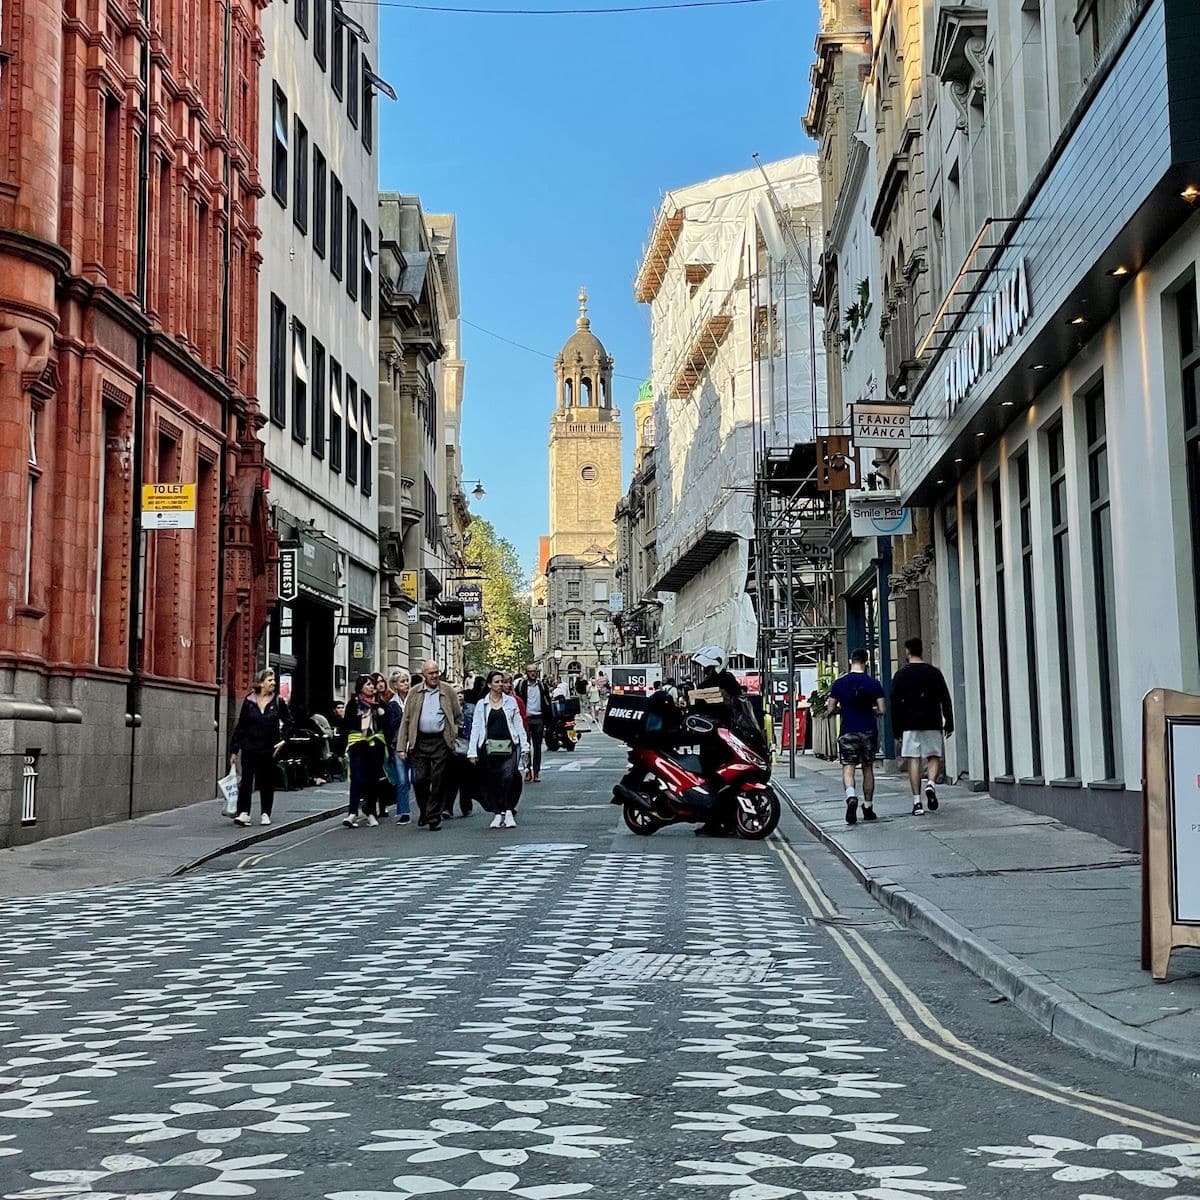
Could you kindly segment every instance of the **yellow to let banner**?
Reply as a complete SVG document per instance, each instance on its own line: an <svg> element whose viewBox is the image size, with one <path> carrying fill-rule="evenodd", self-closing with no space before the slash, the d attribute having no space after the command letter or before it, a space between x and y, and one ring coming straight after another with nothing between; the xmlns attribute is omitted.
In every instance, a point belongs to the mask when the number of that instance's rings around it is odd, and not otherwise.
<svg viewBox="0 0 1200 1200"><path fill-rule="evenodd" d="M402 594L414 602L418 600L418 585L417 572L413 571L403 571L401 574L401 586Z"/></svg>
<svg viewBox="0 0 1200 1200"><path fill-rule="evenodd" d="M196 507L196 485L192 483L154 483L142 485L142 512L194 512Z"/></svg>

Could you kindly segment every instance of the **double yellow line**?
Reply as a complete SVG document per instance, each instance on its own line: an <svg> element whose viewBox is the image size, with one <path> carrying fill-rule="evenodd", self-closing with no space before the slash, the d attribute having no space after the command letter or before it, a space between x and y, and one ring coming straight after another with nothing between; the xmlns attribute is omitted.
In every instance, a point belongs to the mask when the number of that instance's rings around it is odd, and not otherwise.
<svg viewBox="0 0 1200 1200"><path fill-rule="evenodd" d="M969 1045L940 1022L858 931L829 924L826 928L836 945L895 1026L908 1041L962 1069L1007 1088L1107 1120L1119 1125L1173 1139L1200 1140L1200 1127L1164 1115L1103 1097L1067 1088ZM811 914L822 921L837 917L837 910L794 848L777 833L769 842Z"/></svg>

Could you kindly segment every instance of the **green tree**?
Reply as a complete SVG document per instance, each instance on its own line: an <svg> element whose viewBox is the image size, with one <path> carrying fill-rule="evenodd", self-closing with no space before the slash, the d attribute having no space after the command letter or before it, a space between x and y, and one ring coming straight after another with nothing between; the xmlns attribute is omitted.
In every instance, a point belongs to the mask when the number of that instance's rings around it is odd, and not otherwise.
<svg viewBox="0 0 1200 1200"><path fill-rule="evenodd" d="M477 516L469 524L466 559L479 566L482 578L483 610L480 639L469 643L466 650L466 666L479 673L495 666L516 671L529 655L531 623L528 595L523 592L523 578L518 554L511 543L498 535L489 522Z"/></svg>

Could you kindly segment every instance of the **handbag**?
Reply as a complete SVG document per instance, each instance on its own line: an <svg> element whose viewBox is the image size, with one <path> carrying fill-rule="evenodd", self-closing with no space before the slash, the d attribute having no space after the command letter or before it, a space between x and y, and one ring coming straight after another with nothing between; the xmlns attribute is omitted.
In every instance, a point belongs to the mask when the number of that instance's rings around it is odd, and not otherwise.
<svg viewBox="0 0 1200 1200"><path fill-rule="evenodd" d="M468 739L464 737L457 737L455 743L453 753L455 757L464 758L468 757L469 744Z"/></svg>
<svg viewBox="0 0 1200 1200"><path fill-rule="evenodd" d="M223 802L222 815L232 818L237 815L237 807L239 783L237 774L235 770L230 770L226 775L217 781L218 796Z"/></svg>
<svg viewBox="0 0 1200 1200"><path fill-rule="evenodd" d="M496 739L488 738L485 742L485 747L486 753L490 756L505 756L512 753L513 743L511 739Z"/></svg>

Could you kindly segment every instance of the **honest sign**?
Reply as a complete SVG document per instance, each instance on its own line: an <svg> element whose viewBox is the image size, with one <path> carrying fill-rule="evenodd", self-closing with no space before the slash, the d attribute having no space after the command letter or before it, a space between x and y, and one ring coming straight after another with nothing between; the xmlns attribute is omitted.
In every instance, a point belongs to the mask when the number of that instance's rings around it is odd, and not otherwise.
<svg viewBox="0 0 1200 1200"><path fill-rule="evenodd" d="M142 486L141 527L147 530L195 528L196 488L195 483L153 483Z"/></svg>
<svg viewBox="0 0 1200 1200"><path fill-rule="evenodd" d="M279 599L285 602L296 600L298 592L297 569L297 557L295 549L288 549L280 552L279 567Z"/></svg>
<svg viewBox="0 0 1200 1200"><path fill-rule="evenodd" d="M852 439L856 448L872 447L902 449L911 446L911 407L907 405L855 403L852 407Z"/></svg>

